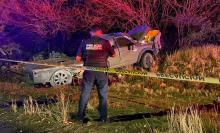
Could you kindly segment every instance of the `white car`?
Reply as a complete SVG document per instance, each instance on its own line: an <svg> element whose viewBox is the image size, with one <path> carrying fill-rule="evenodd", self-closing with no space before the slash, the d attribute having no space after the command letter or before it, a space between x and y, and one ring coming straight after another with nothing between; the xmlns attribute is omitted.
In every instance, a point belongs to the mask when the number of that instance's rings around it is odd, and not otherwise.
<svg viewBox="0 0 220 133"><path fill-rule="evenodd" d="M128 34L124 33L120 33L104 34L102 38L110 42L110 43L114 48L116 53L116 57L112 58L111 57L108 59L108 63L109 67L114 68L118 68L131 65L136 64L144 68L144 69L148 69L152 66L154 59L154 57L158 54L159 50L158 46L155 45L157 44L147 44L143 42L143 38L146 34L146 33L149 28L146 26L140 26L128 32ZM51 68L40 69L32 68L30 70L35 84L48 84L52 86L54 86L66 84L71 84L73 80L73 77L79 78L83 77L82 76L83 71L80 70L75 68L67 68L53 67ZM82 66L82 62L81 64L73 64L73 66Z"/></svg>

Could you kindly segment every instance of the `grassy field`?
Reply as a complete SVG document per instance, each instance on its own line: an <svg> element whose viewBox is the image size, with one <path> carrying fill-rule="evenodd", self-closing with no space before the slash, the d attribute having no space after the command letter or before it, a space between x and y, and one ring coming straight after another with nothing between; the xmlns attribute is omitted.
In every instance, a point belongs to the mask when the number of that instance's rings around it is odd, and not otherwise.
<svg viewBox="0 0 220 133"><path fill-rule="evenodd" d="M220 99L220 90L212 90L176 89L172 87L163 88L155 90L146 88L132 86L132 84L119 84L110 87L109 94L109 116L112 121L111 123L101 124L94 120L98 118L97 105L98 101L96 91L94 90L91 97L88 108L88 116L92 121L83 125L75 120L76 113L79 94L79 88L67 87L62 90L65 94L66 100L69 96L68 112L68 119L65 124L62 120L62 108L59 109L60 100L59 96L61 88L30 88L16 87L12 84L6 84L6 88L1 88L1 95L0 100L2 105L9 102L13 99L18 101L16 110L10 105L6 108L2 108L0 112L1 117L1 121L14 125L25 132L59 132L63 131L68 132L140 132L155 130L162 132L169 131L168 124L167 112L174 106L179 109L184 109L193 105L199 107L200 115L203 121L204 125L206 131L219 131L220 127L218 110L215 110L214 107L208 108L204 106ZM38 104L40 109L32 114L25 113L24 107L19 104L19 101L22 101L30 96L32 96L35 100L39 101L43 99L55 99L59 102L46 105ZM1 83L2 87L6 83Z"/></svg>
<svg viewBox="0 0 220 133"><path fill-rule="evenodd" d="M97 121L98 115L97 107L98 105L98 99L95 87L92 92L87 111L87 115L90 120L86 125L76 121L76 115L80 91L78 86L66 86L55 88L33 88L32 85L25 83L20 84L15 82L4 81L0 82L0 123L6 123L15 126L19 132L101 132L99 133L108 132L167 132L171 133L178 132L187 133L200 132L220 132L220 85L215 85L178 81L153 79L144 77L137 77L126 77L123 81L114 83L109 87L108 98L108 114L111 122L104 124ZM162 71L167 72L176 72L180 71L187 74L187 72L194 74L195 70L198 70L198 73L207 76L214 76L218 78L220 62L219 58L216 54L220 48L215 46L208 46L208 47L179 51L166 57L164 61L157 68ZM208 49L211 50L207 56L200 52ZM205 62L204 69L199 65L200 61ZM186 66L190 66L186 69L182 69ZM195 65L193 60L198 61ZM193 51L193 56L189 53ZM209 58L214 59L210 62ZM188 61L184 58L190 58ZM213 71L209 71L211 67ZM182 68L178 69L180 65ZM206 60L202 58L207 58Z"/></svg>

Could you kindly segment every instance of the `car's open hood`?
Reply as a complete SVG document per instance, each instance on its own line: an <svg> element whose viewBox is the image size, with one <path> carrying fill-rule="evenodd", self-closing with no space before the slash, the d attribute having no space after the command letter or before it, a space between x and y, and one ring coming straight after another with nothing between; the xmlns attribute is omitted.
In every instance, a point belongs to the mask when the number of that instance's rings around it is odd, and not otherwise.
<svg viewBox="0 0 220 133"><path fill-rule="evenodd" d="M130 36L131 37L135 40L140 41L144 39L144 37L146 34L151 28L150 27L145 25L140 25L142 26L138 26L128 32L128 33Z"/></svg>

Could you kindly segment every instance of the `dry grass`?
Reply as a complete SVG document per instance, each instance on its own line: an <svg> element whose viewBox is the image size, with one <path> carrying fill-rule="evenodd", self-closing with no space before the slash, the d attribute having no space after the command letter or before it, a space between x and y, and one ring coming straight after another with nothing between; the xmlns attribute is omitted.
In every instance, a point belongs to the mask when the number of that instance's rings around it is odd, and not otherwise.
<svg viewBox="0 0 220 133"><path fill-rule="evenodd" d="M39 114L37 115L41 114L42 111L41 110L39 107L38 103L34 100L33 99L30 95L27 99L24 99L24 109L25 115L30 115Z"/></svg>
<svg viewBox="0 0 220 133"><path fill-rule="evenodd" d="M195 110L192 108L187 109L185 112L181 112L175 113L174 108L173 108L169 114L168 116L168 120L169 132L172 133L203 133L203 126L202 121L197 110Z"/></svg>
<svg viewBox="0 0 220 133"><path fill-rule="evenodd" d="M44 119L48 117L53 117L58 121L64 123L62 124L67 124L69 123L68 118L69 120L69 100L65 98L65 96L64 91L60 91L60 93L58 95L58 103L57 101L56 106L51 107L48 105L49 106L43 105L45 106L39 106L36 100L35 100L30 96L26 99L24 99L24 111L25 115L37 115ZM14 104L12 108L14 111L15 109Z"/></svg>
<svg viewBox="0 0 220 133"><path fill-rule="evenodd" d="M64 91L63 87L62 89L61 87L60 93L58 95L58 101L56 105L57 105L58 113L57 117L56 115L57 120L63 123L63 124L67 124L71 122L68 121L69 117L69 98L66 98Z"/></svg>
<svg viewBox="0 0 220 133"><path fill-rule="evenodd" d="M69 99L66 103L65 101L65 97L64 93L61 93L60 96L61 110L61 115L62 113L61 117L63 121L63 123L68 123L68 113L69 109L68 111L69 103Z"/></svg>
<svg viewBox="0 0 220 133"><path fill-rule="evenodd" d="M36 100L35 100L30 96L26 99L24 99L24 114L27 115L36 115L42 118L43 121L45 118L53 116L52 115L52 111L49 106L39 106Z"/></svg>
<svg viewBox="0 0 220 133"><path fill-rule="evenodd" d="M12 98L11 103L11 108L14 113L18 112L17 111L17 104L16 103Z"/></svg>
<svg viewBox="0 0 220 133"><path fill-rule="evenodd" d="M163 68L164 72L171 73L181 73L194 75L199 74L199 75L215 77L220 77L220 59L219 55L220 51L220 46L211 45L207 45L207 46L200 47L196 47L189 49L180 50L171 55L168 55L166 59L165 58L165 63Z"/></svg>
<svg viewBox="0 0 220 133"><path fill-rule="evenodd" d="M164 62L160 68L160 70L166 73L179 73L187 75L198 75L206 77L209 77L220 78L220 59L219 55L220 51L220 46L212 45L205 45L207 46L200 47L196 47L189 49L183 49L176 52L172 54L167 56L164 61ZM176 82L170 81L169 80L170 85L173 85L178 88L187 88L204 89L204 88L208 89L212 88L212 89L216 88L216 89L220 87L218 85L214 85L210 86L210 84L206 84L194 82L181 82L181 84L177 84Z"/></svg>

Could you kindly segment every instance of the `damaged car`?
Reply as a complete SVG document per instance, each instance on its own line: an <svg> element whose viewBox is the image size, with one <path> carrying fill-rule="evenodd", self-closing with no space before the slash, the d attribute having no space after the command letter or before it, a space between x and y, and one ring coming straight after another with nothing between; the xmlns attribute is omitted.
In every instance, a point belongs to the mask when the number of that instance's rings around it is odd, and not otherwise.
<svg viewBox="0 0 220 133"><path fill-rule="evenodd" d="M157 55L160 49L158 45L154 43L149 44L144 41L144 37L146 34L150 29L148 26L140 26L133 29L127 33L119 33L103 34L102 38L110 42L111 46L115 49L116 54L116 58L109 58L108 60L108 64L110 68L119 68L132 65L137 65L145 69L149 69L151 68L155 58ZM62 85L67 84L71 84L75 78L82 78L82 71L77 69L68 69L68 67L64 69L57 67L42 68L38 69L29 67L28 71L32 73L31 77L33 78L35 84L48 84L52 86ZM82 62L79 64L74 63L68 65L79 66L83 66Z"/></svg>

